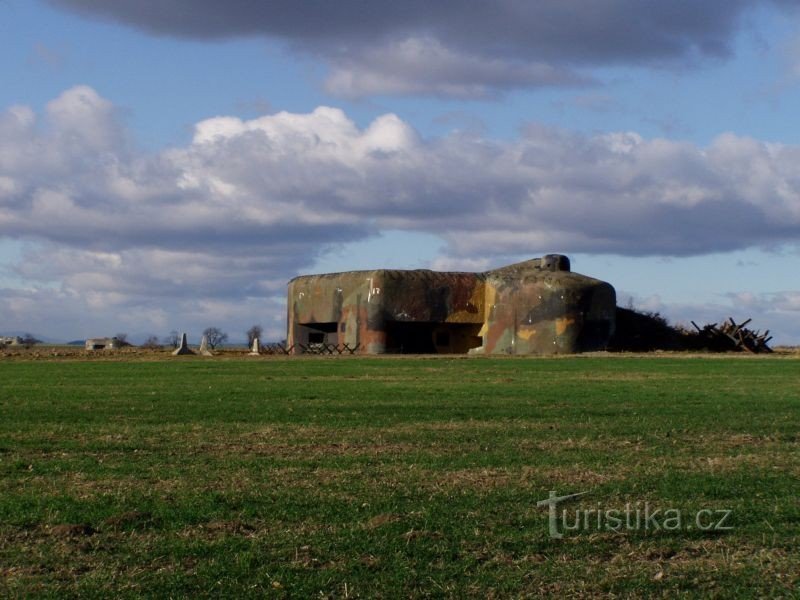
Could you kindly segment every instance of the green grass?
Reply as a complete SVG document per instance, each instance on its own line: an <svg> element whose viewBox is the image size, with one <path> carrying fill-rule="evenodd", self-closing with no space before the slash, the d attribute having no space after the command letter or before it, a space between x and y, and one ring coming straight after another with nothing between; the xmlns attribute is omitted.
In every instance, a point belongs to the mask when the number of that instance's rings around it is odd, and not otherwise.
<svg viewBox="0 0 800 600"><path fill-rule="evenodd" d="M0 594L12 596L87 597L133 596L320 597L413 597L664 596L689 595L800 597L800 361L794 359L586 357L558 359L170 359L146 361L0 361ZM549 493L590 492L567 509L622 509L626 503L679 509L689 516L704 508L732 510L729 531L579 531L551 540L546 510L535 505Z"/></svg>

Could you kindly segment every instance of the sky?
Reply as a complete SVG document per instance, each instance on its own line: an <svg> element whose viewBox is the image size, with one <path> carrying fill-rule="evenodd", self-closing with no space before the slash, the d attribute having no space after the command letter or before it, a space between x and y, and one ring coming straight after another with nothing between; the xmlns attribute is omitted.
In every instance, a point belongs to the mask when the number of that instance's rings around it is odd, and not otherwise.
<svg viewBox="0 0 800 600"><path fill-rule="evenodd" d="M675 323L753 319L753 328L772 330L775 343L800 345L800 0L653 0L429 1L147 0L0 0L0 334L23 332L62 341L126 332L135 341L179 329L198 339L203 328L216 325L238 340L252 324L260 324L271 341L285 337L285 283L298 274L387 267L477 271L550 253L568 254L576 271L613 283L620 305L661 313Z"/></svg>

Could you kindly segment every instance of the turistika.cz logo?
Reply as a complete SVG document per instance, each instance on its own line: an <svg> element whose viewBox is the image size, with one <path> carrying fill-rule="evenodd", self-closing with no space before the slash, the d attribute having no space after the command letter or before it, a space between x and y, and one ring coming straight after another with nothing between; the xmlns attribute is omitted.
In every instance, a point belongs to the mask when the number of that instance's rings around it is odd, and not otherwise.
<svg viewBox="0 0 800 600"><path fill-rule="evenodd" d="M707 532L732 530L731 517L732 511L728 509L714 509L704 508L691 513L677 508L664 509L651 506L649 502L626 503L624 508L605 508L598 504L595 508L579 508L572 510L560 506L589 493L583 492L561 496L551 490L547 499L537 502L537 507L548 507L548 525L550 537L557 539L563 538L566 532L589 532L604 531L615 532L644 530L650 532L662 531L697 530Z"/></svg>

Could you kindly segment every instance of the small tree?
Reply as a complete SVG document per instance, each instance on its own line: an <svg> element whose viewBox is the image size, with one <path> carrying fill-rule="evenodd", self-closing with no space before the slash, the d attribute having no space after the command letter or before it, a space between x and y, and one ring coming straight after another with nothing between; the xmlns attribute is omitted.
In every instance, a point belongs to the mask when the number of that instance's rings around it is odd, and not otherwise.
<svg viewBox="0 0 800 600"><path fill-rule="evenodd" d="M219 345L224 343L228 338L228 334L224 332L218 328L214 327L210 327L203 330L203 334L207 339L208 345L213 351Z"/></svg>
<svg viewBox="0 0 800 600"><path fill-rule="evenodd" d="M126 333L118 333L113 337L120 343L118 344L122 347L129 346L132 344L128 341L128 334Z"/></svg>
<svg viewBox="0 0 800 600"><path fill-rule="evenodd" d="M142 345L142 348L153 350L161 349L161 345L156 335L150 335L145 341Z"/></svg>
<svg viewBox="0 0 800 600"><path fill-rule="evenodd" d="M173 330L164 338L165 344L175 349L180 345L181 335L177 330Z"/></svg>
<svg viewBox="0 0 800 600"><path fill-rule="evenodd" d="M36 339L33 335L29 333L25 333L21 338L20 342L25 348L29 348L37 344L42 343L41 340Z"/></svg>
<svg viewBox="0 0 800 600"><path fill-rule="evenodd" d="M261 341L263 329L260 325L254 325L249 329L248 329L246 333L248 341L248 347L252 346L254 339L259 338Z"/></svg>

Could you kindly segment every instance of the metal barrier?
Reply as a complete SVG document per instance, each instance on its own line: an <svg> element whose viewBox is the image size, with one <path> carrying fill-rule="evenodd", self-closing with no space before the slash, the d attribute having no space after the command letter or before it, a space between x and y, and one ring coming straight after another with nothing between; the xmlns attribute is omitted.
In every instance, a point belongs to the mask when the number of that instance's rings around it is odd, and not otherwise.
<svg viewBox="0 0 800 600"><path fill-rule="evenodd" d="M284 355L309 354L322 355L338 355L347 354L354 355L360 347L360 342L351 347L349 344L337 344L317 343L292 345L288 345L281 343L264 344L261 348L261 354ZM294 352L297 347L298 353Z"/></svg>

